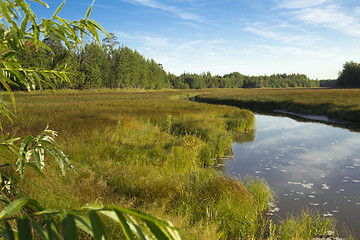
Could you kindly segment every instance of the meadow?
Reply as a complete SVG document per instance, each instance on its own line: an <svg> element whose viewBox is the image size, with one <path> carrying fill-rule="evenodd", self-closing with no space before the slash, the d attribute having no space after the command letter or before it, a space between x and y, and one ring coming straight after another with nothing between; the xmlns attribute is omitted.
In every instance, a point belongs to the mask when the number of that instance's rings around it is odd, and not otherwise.
<svg viewBox="0 0 360 240"><path fill-rule="evenodd" d="M68 169L64 178L55 162L46 162L44 179L31 169L27 169L25 178L32 182L24 180L20 183L23 193L40 201L48 208L59 208L64 207L75 208L88 203L110 204L139 209L171 221L179 228L184 239L278 239L306 238L325 235L327 231L335 229L335 221L316 217L312 218L310 214L285 220L278 227L271 222L265 214L269 209L269 204L275 200L274 194L264 180L249 178L239 180L228 177L214 168L226 156L231 155L231 146L233 141L252 138L255 121L252 111L232 107L192 102L184 99L211 91L215 94L217 90L163 90L159 91L127 90L68 91L20 92L15 94L17 109L13 124L2 118L4 133L15 132L17 136L35 135L41 132L47 125L58 132L57 142L59 146L67 155L76 170ZM120 231L109 222L105 227L117 238ZM293 230L305 228L304 233ZM83 238L88 239L84 233Z"/></svg>
<svg viewBox="0 0 360 240"><path fill-rule="evenodd" d="M276 109L286 110L297 113L316 114L323 115L349 121L360 122L360 89L338 89L316 88L293 88L291 89L236 89L214 92L197 96L197 101L231 105L243 108L255 110L262 112L270 112Z"/></svg>

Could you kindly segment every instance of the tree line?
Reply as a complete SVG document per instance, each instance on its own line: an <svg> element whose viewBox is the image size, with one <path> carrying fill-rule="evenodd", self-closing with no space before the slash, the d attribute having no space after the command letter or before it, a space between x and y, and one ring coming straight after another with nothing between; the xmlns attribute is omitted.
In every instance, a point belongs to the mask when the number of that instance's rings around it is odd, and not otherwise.
<svg viewBox="0 0 360 240"><path fill-rule="evenodd" d="M70 81L57 83L55 87L60 88L86 89L89 88L132 88L155 89L169 88L182 89L223 88L254 88L269 87L276 88L299 87L316 87L320 86L319 81L312 80L303 74L278 74L258 76L248 76L235 72L221 76L212 76L210 72L199 74L182 73L179 77L171 73L166 73L161 64L157 63L152 59L147 59L138 52L127 47L119 44L114 34L110 34L110 36L104 39L101 46L93 42L87 43L79 52L72 52L61 43L61 41L49 38L45 38L43 41L50 49L41 48L36 50L30 43L22 51L20 55L20 59L25 67L33 68L40 67L50 69L56 69L57 66L62 66L67 65L70 76ZM15 90L25 90L32 87L19 83L11 87ZM37 88L48 88L51 86L41 85L37 84Z"/></svg>
<svg viewBox="0 0 360 240"><path fill-rule="evenodd" d="M76 89L97 88L141 88L158 89L171 87L168 81L167 74L163 69L162 65L157 63L152 59L147 59L137 52L125 46L120 46L115 37L112 33L109 37L105 38L102 42L102 47L94 42L88 43L78 52L72 52L61 43L61 41L49 38L43 40L46 45L52 50L50 51L44 48L36 50L30 44L20 53L20 58L25 67L41 67L49 69L53 69L62 65L67 65L68 67L70 82L65 82L57 83L55 88L72 88ZM30 87L19 84L14 89L24 90ZM41 86L41 88L46 88L49 86Z"/></svg>
<svg viewBox="0 0 360 240"><path fill-rule="evenodd" d="M199 74L195 74L185 73L179 76L174 75L169 73L168 76L170 82L173 87L182 89L189 88L193 89L212 88L261 88L265 87L274 88L302 87L319 87L320 82L313 80L309 79L306 75L302 74L274 74L269 76L265 75L257 76L247 76L242 74L238 72L234 72L223 76L215 75L217 76L212 76L210 72Z"/></svg>

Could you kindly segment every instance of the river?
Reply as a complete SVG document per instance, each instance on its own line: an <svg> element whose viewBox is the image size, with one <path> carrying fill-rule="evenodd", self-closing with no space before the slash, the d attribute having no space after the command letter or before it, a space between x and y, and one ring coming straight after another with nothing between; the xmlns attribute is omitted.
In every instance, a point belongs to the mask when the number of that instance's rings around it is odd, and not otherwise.
<svg viewBox="0 0 360 240"><path fill-rule="evenodd" d="M275 213L275 218L284 218L290 213L295 213L305 208L316 210L324 216L334 216L340 225L344 223L351 231L360 236L360 133L341 128L314 122L300 122L287 117L272 116L256 114L256 130L252 139L254 141L233 144L233 159L226 161L224 171L229 175L242 179L248 176L258 177L266 180L277 197L276 206L280 209Z"/></svg>

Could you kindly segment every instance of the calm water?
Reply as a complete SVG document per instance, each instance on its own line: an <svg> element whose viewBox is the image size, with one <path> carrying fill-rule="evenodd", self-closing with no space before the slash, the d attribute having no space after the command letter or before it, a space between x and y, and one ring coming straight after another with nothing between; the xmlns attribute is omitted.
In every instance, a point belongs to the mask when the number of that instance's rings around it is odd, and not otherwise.
<svg viewBox="0 0 360 240"><path fill-rule="evenodd" d="M344 223L359 235L360 231L360 133L355 132L318 123L299 122L287 117L279 117L260 115L256 115L257 125L252 142L233 144L233 152L235 156L232 160L226 161L225 170L227 174L240 178L248 176L255 176L265 179L276 194L278 199L277 206L280 210L274 214L284 219L291 212L296 212L304 208L309 208L317 210L325 216L334 216L340 224Z"/></svg>

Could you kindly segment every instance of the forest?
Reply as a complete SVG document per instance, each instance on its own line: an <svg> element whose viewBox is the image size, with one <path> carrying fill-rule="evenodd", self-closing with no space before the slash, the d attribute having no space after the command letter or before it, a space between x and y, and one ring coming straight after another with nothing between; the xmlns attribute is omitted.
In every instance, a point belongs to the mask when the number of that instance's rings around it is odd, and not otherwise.
<svg viewBox="0 0 360 240"><path fill-rule="evenodd" d="M64 65L68 66L68 70L71 74L70 79L71 84L67 82L57 83L54 87L58 89L67 88L78 89L101 88L129 88L152 89L161 89L165 88L184 89L223 88L256 88L269 87L276 88L299 87L319 87L321 82L309 79L305 74L274 74L270 76L265 75L261 76L248 76L235 72L221 76L218 75L212 76L210 72L199 74L182 73L179 77L171 73L167 73L163 68L162 64L158 63L153 59L147 59L136 50L133 50L126 46L120 44L114 34L110 34L110 37L104 38L101 46L93 42L86 43L84 47L77 52L72 52L61 43L61 41L49 38L45 38L43 41L52 51L41 48L37 50L30 43L22 50L20 58L24 66L29 68L44 67L48 69L52 69ZM18 82L17 86L12 86L13 90L24 90L32 88ZM47 89L51 86L41 85L37 84L37 88Z"/></svg>

